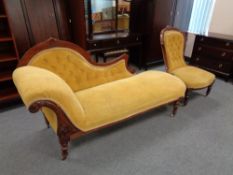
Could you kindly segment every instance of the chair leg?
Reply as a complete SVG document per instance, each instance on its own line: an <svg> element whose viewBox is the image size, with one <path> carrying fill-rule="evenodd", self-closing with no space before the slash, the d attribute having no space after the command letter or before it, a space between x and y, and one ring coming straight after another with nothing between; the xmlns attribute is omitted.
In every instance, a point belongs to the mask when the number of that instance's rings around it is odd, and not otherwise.
<svg viewBox="0 0 233 175"><path fill-rule="evenodd" d="M178 107L180 100L176 100L178 101L173 102L173 108L172 112L171 117L175 117L176 113L177 113Z"/></svg>
<svg viewBox="0 0 233 175"><path fill-rule="evenodd" d="M183 100L183 104L185 107L188 103L189 94L190 90L188 88L185 93L184 102Z"/></svg>
<svg viewBox="0 0 233 175"><path fill-rule="evenodd" d="M70 138L67 134L66 129L63 130L65 131L60 131L58 135L59 141L61 148L61 154L62 158L60 159L65 160L66 160L66 159L68 155L68 146L70 139Z"/></svg>
<svg viewBox="0 0 233 175"><path fill-rule="evenodd" d="M213 85L209 85L211 86L208 86L206 93L206 96L208 96L211 91Z"/></svg>

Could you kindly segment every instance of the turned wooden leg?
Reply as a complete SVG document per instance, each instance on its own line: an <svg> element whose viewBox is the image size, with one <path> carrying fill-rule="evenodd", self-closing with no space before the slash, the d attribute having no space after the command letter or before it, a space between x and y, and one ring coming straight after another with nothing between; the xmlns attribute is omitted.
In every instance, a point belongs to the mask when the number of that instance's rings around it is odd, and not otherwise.
<svg viewBox="0 0 233 175"><path fill-rule="evenodd" d="M183 100L183 104L185 107L188 103L189 93L189 89L187 89L185 93L184 102Z"/></svg>
<svg viewBox="0 0 233 175"><path fill-rule="evenodd" d="M63 160L67 160L66 159L68 155L68 150L69 138L59 137L59 140L61 148L61 157L62 155L61 159Z"/></svg>
<svg viewBox="0 0 233 175"><path fill-rule="evenodd" d="M60 159L65 160L66 160L68 155L68 143L64 143L66 144L62 144L61 147L61 152L62 158Z"/></svg>
<svg viewBox="0 0 233 175"><path fill-rule="evenodd" d="M177 112L178 107L180 100L176 100L178 101L173 102L173 108L172 112L171 117L175 117L175 116Z"/></svg>
<svg viewBox="0 0 233 175"><path fill-rule="evenodd" d="M62 127L58 129L58 135L59 141L61 148L62 161L63 160L65 160L67 158L68 154L68 146L70 139L69 133L69 129L65 127L63 129Z"/></svg>
<svg viewBox="0 0 233 175"><path fill-rule="evenodd" d="M211 91L212 87L212 85L208 86L206 93L206 96L208 96Z"/></svg>

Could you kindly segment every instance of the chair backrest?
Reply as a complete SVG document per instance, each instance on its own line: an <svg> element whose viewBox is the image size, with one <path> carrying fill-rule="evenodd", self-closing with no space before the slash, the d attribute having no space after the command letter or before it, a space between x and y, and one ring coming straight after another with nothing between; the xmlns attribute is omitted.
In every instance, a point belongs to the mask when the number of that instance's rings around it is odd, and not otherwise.
<svg viewBox="0 0 233 175"><path fill-rule="evenodd" d="M176 69L180 67L182 67L186 65L184 58L185 41L185 37L183 33L177 29L175 28L169 27L167 27L161 31L160 40L163 54L163 58L168 72L171 72Z"/></svg>
<svg viewBox="0 0 233 175"><path fill-rule="evenodd" d="M34 66L46 69L60 76L71 88L75 92L84 89L92 87L107 82L112 81L111 76L114 70L104 71L105 66L97 66L91 61L89 53L84 50L78 46L70 42L58 40L51 37L50 39L35 46L27 51L21 60L18 66L22 66L29 65Z"/></svg>

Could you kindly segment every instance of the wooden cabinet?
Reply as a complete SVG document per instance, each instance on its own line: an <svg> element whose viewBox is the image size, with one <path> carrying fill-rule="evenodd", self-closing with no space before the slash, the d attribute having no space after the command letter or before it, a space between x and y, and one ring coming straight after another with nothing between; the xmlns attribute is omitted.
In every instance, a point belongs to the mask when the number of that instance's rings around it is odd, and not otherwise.
<svg viewBox="0 0 233 175"><path fill-rule="evenodd" d="M7 105L8 103L19 99L17 91L12 80L12 73L16 67L18 62L19 56L24 54L26 50L27 50L35 44L44 40L50 37L53 37L66 40L70 40L70 31L68 19L66 2L63 0L0 0L0 107Z"/></svg>
<svg viewBox="0 0 233 175"><path fill-rule="evenodd" d="M191 61L190 63L194 65L199 66L212 72L216 74L224 77L228 80L233 74L233 41L202 36L197 36L195 42L194 48L192 56Z"/></svg>
<svg viewBox="0 0 233 175"><path fill-rule="evenodd" d="M59 38L59 34L57 24L54 8L54 5L52 0L40 1L42 0L22 0L23 4L25 8L24 13L26 14L26 18L28 25L29 29L30 27L29 33L33 44L36 43L46 40L49 37Z"/></svg>
<svg viewBox="0 0 233 175"><path fill-rule="evenodd" d="M9 19L12 27L12 31L15 36L17 45L20 55L22 55L31 47L37 43L45 40L49 38L49 37L53 37L65 40L70 40L71 36L70 35L70 29L69 24L68 11L66 1L62 0L6 0L6 7L9 12Z"/></svg>
<svg viewBox="0 0 233 175"><path fill-rule="evenodd" d="M132 0L131 2L129 35L133 35L138 34L137 38L142 41L142 57L136 56L141 54L137 53L138 49L131 49L130 52L131 58L132 56L131 62L133 62L139 67L147 67L154 64L163 62L162 53L160 43L160 31L168 25L173 25L175 17L176 8L178 0ZM87 50L91 50L95 48L102 49L106 46L110 45L104 43L113 43L119 39L115 38L105 42L97 40L88 39L88 31L87 26L89 25L85 20L87 15L85 16L86 13L84 0L76 1L78 0L68 0L69 6L69 10L71 15L73 36L75 42ZM131 46L132 42L128 42ZM130 41L128 38L126 41Z"/></svg>
<svg viewBox="0 0 233 175"><path fill-rule="evenodd" d="M12 73L13 71L16 67L18 60L18 53L16 47L14 38L12 34L10 24L9 26L8 16L5 7L4 1L0 0L0 106L7 103L7 102L19 99L19 97L16 89L13 83L12 78Z"/></svg>
<svg viewBox="0 0 233 175"><path fill-rule="evenodd" d="M176 6L176 0L134 0L133 2L132 0L133 12L131 24L131 31L134 32L138 32L143 34L144 35L143 46L143 58L142 63L145 68L148 66L158 63L163 62L162 53L160 43L160 31L168 25L173 25Z"/></svg>
<svg viewBox="0 0 233 175"><path fill-rule="evenodd" d="M134 60L141 60L141 54L142 38L140 33L131 32L131 30L127 31L123 30L124 31L118 30L113 30L106 32L93 32L93 28L92 24L94 20L89 16L91 16L88 11L88 7L85 7L85 3L90 5L91 1L89 0L68 0L70 15L72 30L73 41L79 45L93 54L99 55L105 52L126 48L130 50L130 61L134 63ZM132 5L129 17L131 22L131 13L133 7ZM102 0L104 5L107 2ZM139 67L139 62L135 62ZM116 26L120 26L117 23ZM119 1L114 1L117 3Z"/></svg>

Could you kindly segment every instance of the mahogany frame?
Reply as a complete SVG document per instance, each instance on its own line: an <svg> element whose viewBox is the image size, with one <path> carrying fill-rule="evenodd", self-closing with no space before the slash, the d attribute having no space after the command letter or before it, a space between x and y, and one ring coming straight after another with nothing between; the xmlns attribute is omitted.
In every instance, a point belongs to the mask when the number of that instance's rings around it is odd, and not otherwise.
<svg viewBox="0 0 233 175"><path fill-rule="evenodd" d="M50 100L38 100L30 105L28 110L32 113L38 112L40 110L44 107L46 107L54 111L56 115L57 119L58 126L57 130L57 134L61 149L62 160L66 159L68 155L68 145L70 141L78 138L101 129L109 127L118 123L120 123L140 114L155 109L153 108L149 109L134 115L128 117L128 118L94 129L87 132L84 132L80 130L74 126L66 115L65 113L57 104ZM78 52L88 61L92 64L99 66L106 66L111 65L121 60L125 60L127 66L128 56L125 54L121 56L116 60L112 62L101 64L97 64L91 60L90 54L78 46L72 43L65 41L58 40L53 38L51 38L39 44L28 50L20 61L18 65L19 66L23 66L27 65L33 56L39 52L45 49L47 49L55 47L65 47L71 49L72 49ZM184 98L181 98L169 103L173 103L173 108L172 112L171 117L174 117L177 111L179 103ZM44 116L46 124L49 128L49 123L45 117L46 116ZM132 72L129 68L128 71ZM158 106L154 108L157 108L161 106L159 106ZM165 104L161 105L162 106L167 104Z"/></svg>
<svg viewBox="0 0 233 175"><path fill-rule="evenodd" d="M162 50L164 62L165 64L166 72L168 72L168 60L165 48L164 41L164 33L168 31L174 31L178 32L182 34L184 38L184 41L187 41L187 33L185 32L180 31L179 29L174 27L168 26L162 30L160 34L160 42ZM189 94L191 91L204 89L207 88L207 90L205 96L208 96L211 91L211 90L213 86L214 82L210 85L205 87L199 88L187 88L185 93L185 97L183 103L185 105L189 104L188 103ZM184 43L183 54L185 51L185 45Z"/></svg>

